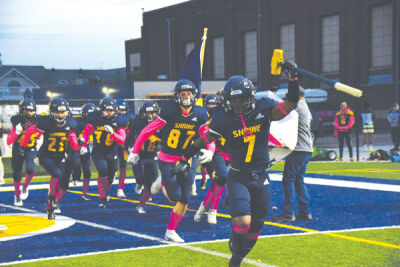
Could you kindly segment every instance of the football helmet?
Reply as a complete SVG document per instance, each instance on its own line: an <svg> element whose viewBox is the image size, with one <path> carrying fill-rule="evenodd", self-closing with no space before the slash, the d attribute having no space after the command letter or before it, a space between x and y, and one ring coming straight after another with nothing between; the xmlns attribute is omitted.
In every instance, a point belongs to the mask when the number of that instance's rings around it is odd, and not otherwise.
<svg viewBox="0 0 400 267"><path fill-rule="evenodd" d="M150 122L155 119L156 115L157 114L159 110L159 106L156 102L152 100L148 100L142 105L139 111L139 114L143 119L148 121L149 122Z"/></svg>
<svg viewBox="0 0 400 267"><path fill-rule="evenodd" d="M36 106L35 102L31 99L25 99L19 103L19 114L25 118L25 119L30 120L34 118L36 114ZM32 111L35 112L31 115L26 112L28 111Z"/></svg>
<svg viewBox="0 0 400 267"><path fill-rule="evenodd" d="M100 101L99 106L101 112L101 116L108 119L112 119L116 117L117 113L116 112L117 106L116 102L113 98L109 97L105 97ZM108 111L114 111L110 114L105 112Z"/></svg>
<svg viewBox="0 0 400 267"><path fill-rule="evenodd" d="M233 113L236 116L247 115L255 109L255 89L253 85L250 80L243 76L238 75L236 76L232 76L226 83L223 90L222 95L222 101L225 111Z"/></svg>
<svg viewBox="0 0 400 267"><path fill-rule="evenodd" d="M53 120L59 124L61 124L65 123L69 115L69 105L67 101L64 98L60 97L55 97L50 100L49 107L50 116Z"/></svg>
<svg viewBox="0 0 400 267"><path fill-rule="evenodd" d="M176 102L182 106L186 108L187 108L191 106L196 102L198 90L192 81L191 81L187 79L180 79L175 86L174 91L174 97ZM192 92L192 94L191 98L187 99L182 99L179 92L188 91Z"/></svg>
<svg viewBox="0 0 400 267"><path fill-rule="evenodd" d="M87 117L89 113L94 112L96 109L96 107L94 103L88 102L89 103L85 103L82 107L81 112L82 118L86 118Z"/></svg>

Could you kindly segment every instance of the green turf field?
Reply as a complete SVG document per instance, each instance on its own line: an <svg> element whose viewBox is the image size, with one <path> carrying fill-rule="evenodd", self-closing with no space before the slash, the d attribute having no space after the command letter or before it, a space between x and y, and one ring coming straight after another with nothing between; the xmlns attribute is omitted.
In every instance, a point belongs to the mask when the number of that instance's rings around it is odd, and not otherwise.
<svg viewBox="0 0 400 267"><path fill-rule="evenodd" d="M259 240L254 248L247 257L247 259L266 264L278 266L400 266L400 246L395 244L400 238L400 228L388 228L384 229L329 233L323 233L266 237ZM227 266L228 259L218 256L214 256L182 247L173 246L169 247L139 249L128 251L104 253L96 255L82 256L56 260L49 260L22 264L26 266L126 266L134 264L136 266ZM209 251L214 251L230 255L227 241L197 244L189 244L189 246L199 247ZM245 263L241 266L253 266Z"/></svg>
<svg viewBox="0 0 400 267"><path fill-rule="evenodd" d="M400 163L386 162L381 162L375 161L377 162L310 162L307 169L307 173L317 173L334 175L357 176L375 178L400 179ZM282 171L285 163L281 162L274 165L270 170L277 170Z"/></svg>

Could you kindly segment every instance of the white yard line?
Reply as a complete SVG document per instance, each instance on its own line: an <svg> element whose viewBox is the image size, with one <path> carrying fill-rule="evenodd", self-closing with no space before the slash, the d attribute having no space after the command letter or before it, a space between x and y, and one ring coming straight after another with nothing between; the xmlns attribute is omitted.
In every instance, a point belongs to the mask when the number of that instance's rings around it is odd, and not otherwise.
<svg viewBox="0 0 400 267"><path fill-rule="evenodd" d="M376 183L365 182L349 181L344 180L330 179L310 177L305 177L304 181L308 184L318 185L322 185L338 187L350 188L381 191L394 192L400 192L400 185L396 185ZM272 181L282 181L282 174L273 173L268 175Z"/></svg>
<svg viewBox="0 0 400 267"><path fill-rule="evenodd" d="M231 255L226 254L208 250L196 247L191 246L187 244L180 244L167 241L164 239L159 238L148 235L142 234L113 227L108 226L86 221L80 220L74 220L78 223L86 225L92 227L116 232L127 235L145 239L165 244L168 246L176 246L202 253L210 255L217 256L225 258L230 259ZM0 265L14 264L21 263L38 261L52 259L59 259L80 256L87 255L91 255L109 252L117 250L112 250L110 251L106 251L91 253L78 254L66 256L35 259L29 260L9 262L5 263L0 263ZM32 213L40 213L39 211L2 204L0 204L0 207L3 207L21 211ZM266 267L271 265L247 259L244 259L244 262L258 266L262 266Z"/></svg>

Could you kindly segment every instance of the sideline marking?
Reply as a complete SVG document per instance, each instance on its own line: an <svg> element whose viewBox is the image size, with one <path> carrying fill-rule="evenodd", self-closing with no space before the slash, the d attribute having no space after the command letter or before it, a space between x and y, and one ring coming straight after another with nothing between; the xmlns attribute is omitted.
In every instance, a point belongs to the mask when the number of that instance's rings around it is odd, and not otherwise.
<svg viewBox="0 0 400 267"><path fill-rule="evenodd" d="M347 188L363 189L377 191L400 192L400 185L382 184L379 183L361 182L342 180L329 179L305 177L304 181L308 184L318 185L322 185ZM282 181L282 174L272 173L274 174L269 174L271 181Z"/></svg>
<svg viewBox="0 0 400 267"><path fill-rule="evenodd" d="M226 254L195 247L189 245L184 243L183 244L175 243L159 238L144 234L142 234L131 231L121 229L104 225L99 224L81 220L75 220L75 222L86 225L92 227L116 232L149 240L158 242L172 246L175 246L210 255L222 257L227 259L231 259L231 255ZM11 206L10 205L0 204L0 206L12 209L34 213L38 213L44 216L48 215L34 210L23 208ZM24 261L17 261L5 263L0 263L0 267L2 265L19 263L36 261L48 259L52 259L56 258L59 259L63 257L52 257L50 258L35 259ZM270 265L251 260L244 258L243 262L249 263L257 266L268 267L273 267ZM104 253L103 251L99 253ZM83 255L88 255L87 253ZM57 216L56 221L58 217Z"/></svg>

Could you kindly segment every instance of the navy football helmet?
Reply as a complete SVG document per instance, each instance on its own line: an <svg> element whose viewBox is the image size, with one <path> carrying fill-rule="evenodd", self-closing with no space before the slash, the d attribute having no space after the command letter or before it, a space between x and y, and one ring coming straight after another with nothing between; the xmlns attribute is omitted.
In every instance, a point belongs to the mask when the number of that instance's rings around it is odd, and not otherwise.
<svg viewBox="0 0 400 267"><path fill-rule="evenodd" d="M236 116L243 115L247 115L255 109L255 89L253 85L250 80L243 76L238 75L236 76L232 76L226 83L223 90L222 95L222 100L225 111L233 113Z"/></svg>
<svg viewBox="0 0 400 267"><path fill-rule="evenodd" d="M221 102L221 101L220 97L216 94L208 94L205 99L204 102L205 107L207 108L211 105L215 107L216 107L220 106Z"/></svg>
<svg viewBox="0 0 400 267"><path fill-rule="evenodd" d="M143 119L148 121L149 122L150 122L155 119L156 115L157 114L159 110L159 106L156 102L152 100L148 100L142 105L139 111L139 114Z"/></svg>
<svg viewBox="0 0 400 267"><path fill-rule="evenodd" d="M89 103L85 103L82 107L81 112L82 118L86 118L87 117L89 113L96 111L97 108L96 107L94 103L88 102Z"/></svg>
<svg viewBox="0 0 400 267"><path fill-rule="evenodd" d="M67 101L64 98L60 97L55 97L50 100L49 107L50 116L53 120L59 124L61 124L65 123L69 115L70 110L69 109L69 105Z"/></svg>
<svg viewBox="0 0 400 267"><path fill-rule="evenodd" d="M116 117L117 113L116 115L117 106L116 102L113 98L109 97L105 97L100 101L99 106L101 112L101 116L108 119L112 119ZM106 109L108 111L113 111L112 116L111 114L109 115L105 113Z"/></svg>
<svg viewBox="0 0 400 267"><path fill-rule="evenodd" d="M128 105L126 100L122 99L117 99L116 102L117 106L117 110L124 113L124 114L128 112Z"/></svg>
<svg viewBox="0 0 400 267"><path fill-rule="evenodd" d="M19 113L21 117L22 115L25 119L30 120L34 118L36 114L36 106L35 102L31 99L25 99L19 103ZM32 111L35 112L31 115L26 112L28 111Z"/></svg>
<svg viewBox="0 0 400 267"><path fill-rule="evenodd" d="M190 107L191 106L196 102L198 90L192 81L191 81L187 79L182 79L177 82L177 83L174 89L174 97L176 102L186 108ZM190 99L186 99L182 100L180 96L179 97L180 92L184 92L182 91L190 91L192 92L192 96Z"/></svg>

